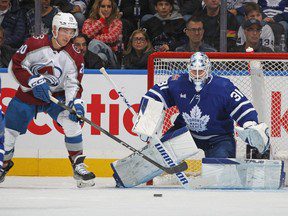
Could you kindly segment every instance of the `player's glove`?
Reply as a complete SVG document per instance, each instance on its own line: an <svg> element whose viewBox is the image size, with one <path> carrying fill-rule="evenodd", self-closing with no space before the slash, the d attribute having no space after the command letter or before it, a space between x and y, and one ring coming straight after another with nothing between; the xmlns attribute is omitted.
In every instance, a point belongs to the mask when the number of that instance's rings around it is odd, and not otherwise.
<svg viewBox="0 0 288 216"><path fill-rule="evenodd" d="M83 116L84 118L85 112L84 105L84 101L81 99L76 98L76 99L73 100L69 102L68 106L72 108L74 111L75 109L75 113L70 113L69 115L69 119L75 122L80 122L80 123L82 122L80 118L77 116Z"/></svg>
<svg viewBox="0 0 288 216"><path fill-rule="evenodd" d="M247 122L243 125L243 129L242 127L235 127L236 131L237 131L239 136L243 141L247 143L253 147L256 147L261 154L262 154L269 148L270 144L270 139L268 131L268 126L264 123L257 124L256 122Z"/></svg>
<svg viewBox="0 0 288 216"><path fill-rule="evenodd" d="M50 97L49 95L50 89L44 77L45 76L39 75L32 75L29 79L28 84L32 89L34 97L35 97L47 103L50 103Z"/></svg>

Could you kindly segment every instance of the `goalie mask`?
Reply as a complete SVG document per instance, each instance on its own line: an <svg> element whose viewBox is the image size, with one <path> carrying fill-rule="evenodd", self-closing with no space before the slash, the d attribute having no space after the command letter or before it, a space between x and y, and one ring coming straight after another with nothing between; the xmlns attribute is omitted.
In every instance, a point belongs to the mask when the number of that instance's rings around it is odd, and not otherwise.
<svg viewBox="0 0 288 216"><path fill-rule="evenodd" d="M189 74L189 78L195 85L195 89L197 92L201 91L204 85L207 81L211 73L211 64L210 60L207 55L201 52L197 52L193 54L190 59L190 65L188 66Z"/></svg>
<svg viewBox="0 0 288 216"><path fill-rule="evenodd" d="M53 17L52 25L52 29L55 25L56 29L56 35L52 30L53 34L53 37L56 38L58 37L58 32L60 28L64 28L75 29L75 33L73 37L73 38L77 36L78 34L78 24L75 18L72 14L68 13L64 13L60 12Z"/></svg>

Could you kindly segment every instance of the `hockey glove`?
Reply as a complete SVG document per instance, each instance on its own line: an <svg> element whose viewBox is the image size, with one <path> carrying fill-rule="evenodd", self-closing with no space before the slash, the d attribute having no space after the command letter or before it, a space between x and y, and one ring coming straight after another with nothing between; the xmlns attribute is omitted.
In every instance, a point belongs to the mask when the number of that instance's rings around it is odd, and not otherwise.
<svg viewBox="0 0 288 216"><path fill-rule="evenodd" d="M79 99L78 98L74 99L75 100L69 102L68 106L72 108L74 111L75 109L75 113L70 113L69 115L69 119L75 122L78 122L82 123L81 119L77 116L83 116L85 115L84 102L82 99Z"/></svg>
<svg viewBox="0 0 288 216"><path fill-rule="evenodd" d="M50 99L49 92L50 90L48 85L45 79L42 75L34 75L32 76L31 76L28 82L28 84L32 89L34 97L35 97L47 103L50 103Z"/></svg>
<svg viewBox="0 0 288 216"><path fill-rule="evenodd" d="M262 123L258 124L256 123L245 127L245 123L243 126L243 128L241 127L235 127L236 131L237 131L239 136L243 141L247 143L253 147L256 147L261 154L263 154L269 147L270 143L270 139L268 131L268 126L264 123Z"/></svg>

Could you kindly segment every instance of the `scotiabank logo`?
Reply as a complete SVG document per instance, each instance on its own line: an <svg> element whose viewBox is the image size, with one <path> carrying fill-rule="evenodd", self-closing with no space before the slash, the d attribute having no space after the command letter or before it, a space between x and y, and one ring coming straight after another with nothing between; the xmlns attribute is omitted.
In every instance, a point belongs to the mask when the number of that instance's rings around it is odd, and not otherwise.
<svg viewBox="0 0 288 216"><path fill-rule="evenodd" d="M96 94L91 94L91 102L86 104L87 105L86 110L87 113L90 114L91 121L100 126L101 126L101 117L104 115L108 116L109 128L103 128L108 131L114 135L119 135L120 121L123 121L123 124L126 131L132 135L136 135L131 131L133 126L133 115L128 108L123 112L125 113L120 113L120 107L119 103L121 103L118 98L119 98L118 94L114 90L110 90L108 97L113 101L115 101L115 103L108 104L104 104L102 97L107 97L106 95ZM43 135L47 134L53 130L48 124L37 125L34 120L28 125L28 130L32 133L38 135ZM9 100L15 96L16 90L11 88L3 88L2 91L1 99L0 103L4 112L6 112L7 106L4 102ZM62 128L54 120L53 125L57 131L63 134ZM91 135L100 135L100 131L96 130L95 128L91 127L90 131ZM133 104L132 106L135 111L137 111L139 107L139 104Z"/></svg>

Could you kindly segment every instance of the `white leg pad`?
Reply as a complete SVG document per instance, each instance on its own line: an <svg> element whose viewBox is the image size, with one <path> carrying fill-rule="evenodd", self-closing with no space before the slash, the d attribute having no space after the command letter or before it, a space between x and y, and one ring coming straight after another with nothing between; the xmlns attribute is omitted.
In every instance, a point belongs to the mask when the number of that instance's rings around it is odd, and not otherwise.
<svg viewBox="0 0 288 216"><path fill-rule="evenodd" d="M133 187L146 182L151 179L163 173L163 171L149 162L147 161L137 154L135 153L125 158L118 160L112 163L111 166L114 172L114 177L119 184L120 181L120 185L124 187ZM162 143L165 147L174 160L178 163L187 158L190 157L198 152L198 150L190 133L188 129L184 127L167 136L165 136L161 139ZM155 161L164 166L168 166L165 163L163 158L159 152L156 148L158 143L156 142L144 147L141 152Z"/></svg>
<svg viewBox="0 0 288 216"><path fill-rule="evenodd" d="M283 170L283 162L279 160L269 160L247 159L240 159L204 158L202 161L202 172L201 176L190 182L195 185L193 186L198 188L217 189L277 189L281 188L284 184L285 178L285 174Z"/></svg>

